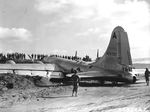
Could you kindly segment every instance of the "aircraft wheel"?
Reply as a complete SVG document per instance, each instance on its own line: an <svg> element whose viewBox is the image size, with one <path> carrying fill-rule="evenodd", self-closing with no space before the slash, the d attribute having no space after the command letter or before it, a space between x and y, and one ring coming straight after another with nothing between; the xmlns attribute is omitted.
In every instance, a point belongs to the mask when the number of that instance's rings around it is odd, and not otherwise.
<svg viewBox="0 0 150 112"><path fill-rule="evenodd" d="M102 79L100 82L100 85L104 85L105 83L104 79L103 81Z"/></svg>
<svg viewBox="0 0 150 112"><path fill-rule="evenodd" d="M118 83L119 82L113 81L112 84L116 86Z"/></svg>
<svg viewBox="0 0 150 112"><path fill-rule="evenodd" d="M136 81L136 77L133 77L133 83L137 82Z"/></svg>

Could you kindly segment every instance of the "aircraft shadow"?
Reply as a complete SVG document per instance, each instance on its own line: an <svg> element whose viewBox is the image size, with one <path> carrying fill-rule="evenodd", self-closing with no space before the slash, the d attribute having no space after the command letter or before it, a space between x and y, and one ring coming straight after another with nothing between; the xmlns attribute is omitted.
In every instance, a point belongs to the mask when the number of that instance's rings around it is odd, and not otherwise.
<svg viewBox="0 0 150 112"><path fill-rule="evenodd" d="M141 84L146 82L137 82L134 84Z"/></svg>
<svg viewBox="0 0 150 112"><path fill-rule="evenodd" d="M80 83L79 86L84 87L130 87L130 84L121 83L119 84L114 85L110 83L106 84L103 84L103 85L99 83Z"/></svg>
<svg viewBox="0 0 150 112"><path fill-rule="evenodd" d="M62 98L73 97L71 95L69 96L43 96L40 98L51 98L49 99L58 98Z"/></svg>
<svg viewBox="0 0 150 112"><path fill-rule="evenodd" d="M62 84L59 83L55 84L50 84L48 85L44 84L46 85L42 84L35 84L36 86L41 87L56 87L63 86L67 86L67 84Z"/></svg>
<svg viewBox="0 0 150 112"><path fill-rule="evenodd" d="M136 82L136 83L131 85L131 87L141 87L146 86L146 82Z"/></svg>
<svg viewBox="0 0 150 112"><path fill-rule="evenodd" d="M102 85L101 83L94 83L84 82L80 82L79 86L82 87L129 87L132 85L130 84L123 83L119 83L115 85L114 85L111 83L107 83ZM52 85L54 84L50 85L37 85L35 86L42 87L55 87L64 86L68 86L73 85L69 83L61 84L57 83L59 84L56 84ZM134 84L140 84L144 82L142 82L137 82Z"/></svg>

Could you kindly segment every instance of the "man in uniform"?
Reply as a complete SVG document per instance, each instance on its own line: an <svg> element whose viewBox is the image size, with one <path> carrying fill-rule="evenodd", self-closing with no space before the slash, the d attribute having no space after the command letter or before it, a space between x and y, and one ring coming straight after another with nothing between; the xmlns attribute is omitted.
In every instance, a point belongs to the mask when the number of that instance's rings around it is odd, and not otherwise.
<svg viewBox="0 0 150 112"><path fill-rule="evenodd" d="M146 68L145 75L145 79L146 81L148 87L149 85L149 76L150 72L149 72L148 68Z"/></svg>
<svg viewBox="0 0 150 112"><path fill-rule="evenodd" d="M72 94L73 97L74 93L75 91L75 96L77 96L78 89L79 83L79 75L78 77L77 72L78 71L74 70L74 73L71 78L72 80L73 87Z"/></svg>

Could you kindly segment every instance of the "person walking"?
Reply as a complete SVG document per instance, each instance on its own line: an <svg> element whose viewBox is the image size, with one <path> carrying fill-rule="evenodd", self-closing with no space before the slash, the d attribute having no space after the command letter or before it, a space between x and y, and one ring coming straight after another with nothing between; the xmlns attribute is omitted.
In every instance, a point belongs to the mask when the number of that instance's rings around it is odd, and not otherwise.
<svg viewBox="0 0 150 112"><path fill-rule="evenodd" d="M147 86L149 86L149 76L150 72L149 72L148 68L146 68L145 73L145 78Z"/></svg>
<svg viewBox="0 0 150 112"><path fill-rule="evenodd" d="M71 76L73 88L72 92L72 96L74 96L74 92L76 97L77 95L79 83L80 80L78 74L77 76L77 72L78 71L74 70L74 74Z"/></svg>

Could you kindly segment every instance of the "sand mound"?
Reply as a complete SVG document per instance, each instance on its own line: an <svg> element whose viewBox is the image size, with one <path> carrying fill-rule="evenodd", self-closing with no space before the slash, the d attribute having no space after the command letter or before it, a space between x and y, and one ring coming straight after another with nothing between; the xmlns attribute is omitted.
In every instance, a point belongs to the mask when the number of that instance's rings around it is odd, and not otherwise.
<svg viewBox="0 0 150 112"><path fill-rule="evenodd" d="M7 73L2 73L4 74L0 74L0 90L15 89L29 89L37 86L40 87L45 87L56 86L59 85L51 82L50 82L48 78L40 76L36 76L22 75Z"/></svg>
<svg viewBox="0 0 150 112"><path fill-rule="evenodd" d="M27 89L35 87L35 83L38 81L40 81L41 77L39 76L35 76L21 75L14 74L8 73L2 73L4 74L0 74L0 89L3 90L4 88L7 89L5 88L10 89Z"/></svg>

